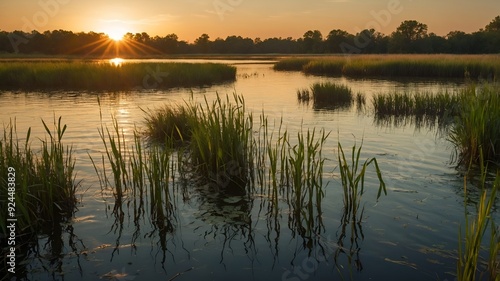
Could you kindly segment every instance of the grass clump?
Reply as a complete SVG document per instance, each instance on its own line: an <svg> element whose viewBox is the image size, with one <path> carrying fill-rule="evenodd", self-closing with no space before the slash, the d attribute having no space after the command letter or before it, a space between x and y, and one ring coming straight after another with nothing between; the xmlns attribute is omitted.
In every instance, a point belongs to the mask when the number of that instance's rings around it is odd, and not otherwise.
<svg viewBox="0 0 500 281"><path fill-rule="evenodd" d="M179 107L181 106L173 107L167 105L153 111L147 110L149 111L143 110L146 115L145 120L145 132L151 142L163 143L170 142L174 144L177 143L182 143L191 140L191 126L190 121L192 110L190 110L186 107Z"/></svg>
<svg viewBox="0 0 500 281"><path fill-rule="evenodd" d="M488 84L481 86L477 86L473 85L463 90L460 96L460 109L449 136L450 141L455 145L458 157L459 164L480 164L481 152L484 156L484 160L489 162L500 163L500 89L498 85Z"/></svg>
<svg viewBox="0 0 500 281"><path fill-rule="evenodd" d="M316 83L311 86L312 97L313 101L313 106L318 109L321 108L327 108L332 107L337 108L348 107L352 104L353 100L353 95L351 89L345 85L341 85L329 82L323 83Z"/></svg>
<svg viewBox="0 0 500 281"><path fill-rule="evenodd" d="M200 86L231 81L236 79L236 68L228 65L209 63L198 64L180 63L126 63L117 66L113 64L78 61L62 61L16 62L9 61L0 63L0 89L27 90L123 90L144 89Z"/></svg>
<svg viewBox="0 0 500 281"><path fill-rule="evenodd" d="M247 115L243 97L234 95L232 103L227 95L225 101L218 96L211 104L205 98L205 105L190 106L192 119L195 123L192 124L190 148L191 156L193 163L204 177L215 183L233 186L237 189L245 186L247 178L252 161L252 141L251 137L253 120L251 114Z"/></svg>
<svg viewBox="0 0 500 281"><path fill-rule="evenodd" d="M31 127L28 131L23 142L18 138L15 124L11 122L4 130L3 137L0 142L0 167L2 171L9 171L15 180L15 189L5 180L1 180L0 192L2 205L7 207L8 203L15 203L15 217L8 216L6 212L0 212L1 232L8 237L5 223L8 218L17 218L17 231L20 241L24 241L30 237L46 230L47 226L55 226L56 223L71 219L77 204L76 191L78 186L74 178L74 161L72 147L63 145L62 140L67 127L61 123L61 117L56 123L54 119L54 131L50 130L46 123L42 120L48 138L42 139L40 153L33 151L30 141Z"/></svg>

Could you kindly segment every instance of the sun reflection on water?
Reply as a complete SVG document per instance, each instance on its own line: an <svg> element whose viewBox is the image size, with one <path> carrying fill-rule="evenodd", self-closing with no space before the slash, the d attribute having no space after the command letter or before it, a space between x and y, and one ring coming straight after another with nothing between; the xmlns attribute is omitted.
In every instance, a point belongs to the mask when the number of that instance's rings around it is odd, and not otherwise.
<svg viewBox="0 0 500 281"><path fill-rule="evenodd" d="M109 62L111 64L118 67L118 66L122 66L125 60L121 58L112 58L114 59L110 59Z"/></svg>

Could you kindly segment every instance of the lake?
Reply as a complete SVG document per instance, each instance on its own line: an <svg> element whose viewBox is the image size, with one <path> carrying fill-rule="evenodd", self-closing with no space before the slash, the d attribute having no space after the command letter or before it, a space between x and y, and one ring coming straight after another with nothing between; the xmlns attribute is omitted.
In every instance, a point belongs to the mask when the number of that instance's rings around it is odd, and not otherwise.
<svg viewBox="0 0 500 281"><path fill-rule="evenodd" d="M263 280L455 280L459 227L465 223L463 178L452 161L454 147L437 128L416 128L415 124L379 124L375 122L371 101L372 94L398 91L415 92L457 91L464 86L462 81L421 80L348 79L339 77L307 76L299 72L276 72L269 61L221 61L237 66L237 80L233 83L193 89L179 88L159 91L147 89L128 92L99 93L89 92L0 92L0 114L3 125L15 119L20 138L32 127L32 140L45 135L41 119L49 123L60 116L68 127L64 141L74 147L80 201L72 222L64 226L56 237L40 237L38 245L27 262L29 280ZM98 130L101 126L100 111L104 126L112 127L112 115L121 127L126 138L132 138L134 130L144 126L144 110L157 108L164 104L180 104L191 99L201 102L214 99L217 93L223 96L237 93L245 98L247 108L257 116L263 111L272 124L282 122L293 137L301 130L316 128L331 133L323 149L326 159L323 177L325 196L322 200L320 214L316 219L313 233L304 234L294 222L289 209L282 207L277 214L270 215L267 211L269 200L260 194L254 194L245 200L216 198L201 186L180 185L172 189L173 209L170 228L161 231L154 225L147 210L138 216L134 201L123 203L123 222L112 213L115 203L112 194L102 190L90 158L101 159L104 149ZM342 225L343 196L337 158L337 141L341 142L348 155L353 144L363 144L361 159L376 157L387 185L387 195L375 200L378 186L376 173L372 170L367 174L366 190L361 203L365 208L360 224ZM367 97L366 109L360 111L355 106L348 109L317 109L297 101L297 90L311 87L313 83L326 81L344 84ZM471 213L479 193L470 188L468 209Z"/></svg>

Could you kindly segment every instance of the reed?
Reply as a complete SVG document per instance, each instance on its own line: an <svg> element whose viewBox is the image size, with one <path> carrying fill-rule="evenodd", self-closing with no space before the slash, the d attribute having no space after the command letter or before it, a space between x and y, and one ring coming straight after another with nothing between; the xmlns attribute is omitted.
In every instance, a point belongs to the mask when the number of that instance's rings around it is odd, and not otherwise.
<svg viewBox="0 0 500 281"><path fill-rule="evenodd" d="M477 165L480 161L480 154L483 153L485 161L492 162L500 164L500 86L493 84L479 85L471 85L462 92L460 96L460 110L449 135L449 139L456 147L457 160L459 164L472 165Z"/></svg>
<svg viewBox="0 0 500 281"><path fill-rule="evenodd" d="M193 163L201 174L210 181L220 186L225 186L229 189L240 190L245 187L252 161L252 154L251 150L252 146L251 138L253 119L251 114L247 115L243 97L234 94L232 103L228 95L224 101L219 95L211 104L205 98L205 103L197 106L190 107L190 114L193 118L190 147L191 159Z"/></svg>
<svg viewBox="0 0 500 281"><path fill-rule="evenodd" d="M363 193L364 195L365 179L365 175L368 167L373 163L379 182L379 187L377 195L377 200L381 195L383 191L386 196L387 194L386 187L376 158L367 159L361 164L360 159L362 143L357 150L355 145L352 147L350 163L347 159L340 142L338 144L338 157L340 173L342 183L344 199L345 219L354 221L355 222L360 222L363 214L363 209L358 217L358 213Z"/></svg>
<svg viewBox="0 0 500 281"><path fill-rule="evenodd" d="M188 87L208 85L232 81L236 79L236 68L228 65L209 63L198 64L180 63L127 63L117 66L111 64L79 61L56 61L54 62L0 62L0 89L29 90L127 90L157 88Z"/></svg>
<svg viewBox="0 0 500 281"><path fill-rule="evenodd" d="M359 77L426 77L459 78L476 78L493 79L499 75L500 71L500 57L496 55L355 55L353 56L334 56L318 58L300 59L296 58L292 59L285 59L278 62L275 66L275 70L301 70L308 74Z"/></svg>
<svg viewBox="0 0 500 281"><path fill-rule="evenodd" d="M178 106L174 107L166 105L155 110L142 110L146 114L144 122L145 128L145 133L149 140L153 142L162 143L169 142L175 144L181 144L190 140L192 131L191 123L193 117L189 114L195 112L195 111L189 109L189 106Z"/></svg>
<svg viewBox="0 0 500 281"><path fill-rule="evenodd" d="M313 103L314 108L318 109L325 108L341 108L350 107L354 99L351 89L345 85L341 85L329 82L323 83L316 83L311 86L311 88Z"/></svg>
<svg viewBox="0 0 500 281"><path fill-rule="evenodd" d="M30 127L23 142L18 137L15 122L11 122L4 130L3 138L0 143L0 166L2 171L10 171L15 178L15 189L8 188L8 181L2 181L0 190L1 194L2 206L8 206L8 203L15 203L15 213L17 221L19 239L23 241L30 238L23 237L34 235L44 231L50 231L47 227L52 226L55 222L69 220L72 216L77 205L76 192L79 185L74 178L74 161L72 147L63 145L62 140L67 127L61 123L61 117L54 121L54 131L50 130L46 123L42 120L47 137L41 140L41 148L39 154L33 150L30 138L31 132ZM0 216L2 233L6 234L6 212L2 212Z"/></svg>
<svg viewBox="0 0 500 281"><path fill-rule="evenodd" d="M482 166L480 187L482 193L477 204L476 215L471 219L468 214L467 209L467 202L468 200L466 178L464 178L464 191L465 221L465 234L459 229L458 247L457 277L459 281L465 280L469 281L478 279L483 280L486 274L489 280L497 280L500 276L498 257L500 249L500 236L498 231L491 216L492 209L495 203L497 190L500 186L500 176L498 173L490 192L485 187L487 169ZM490 241L488 255L487 268L484 270L479 270L480 254L484 237L488 226L491 228Z"/></svg>

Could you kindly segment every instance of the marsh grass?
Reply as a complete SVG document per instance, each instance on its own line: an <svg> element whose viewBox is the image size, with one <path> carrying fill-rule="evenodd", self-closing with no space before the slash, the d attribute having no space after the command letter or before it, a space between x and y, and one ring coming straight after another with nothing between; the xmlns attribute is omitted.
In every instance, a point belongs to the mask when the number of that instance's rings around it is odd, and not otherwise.
<svg viewBox="0 0 500 281"><path fill-rule="evenodd" d="M174 144L182 144L189 141L191 138L192 131L191 122L193 117L189 114L194 112L187 107L189 106L172 106L166 105L154 110L142 110L145 114L145 134L151 142L162 143L170 142Z"/></svg>
<svg viewBox="0 0 500 281"><path fill-rule="evenodd" d="M0 89L26 90L123 90L201 86L232 81L236 79L236 68L228 65L209 63L198 64L180 63L127 63L117 66L111 64L79 61L62 61L42 62L0 62Z"/></svg>
<svg viewBox="0 0 500 281"><path fill-rule="evenodd" d="M465 232L463 233L461 227L459 231L458 247L457 277L459 281L466 280L475 280L479 277L480 281L487 275L489 280L497 280L500 276L500 271L498 257L500 249L500 234L491 217L491 213L496 200L496 193L500 185L500 176L498 173L490 191L485 188L487 170L483 165L481 168L481 176L480 187L482 192L478 202L475 216L470 217L467 210L467 199L468 201L466 178L464 178L464 191L465 221ZM489 257L484 270L479 268L480 254L482 249L481 245L486 233L488 226L491 230L489 248L487 252Z"/></svg>
<svg viewBox="0 0 500 281"><path fill-rule="evenodd" d="M253 162L252 157L252 131L253 119L252 114L247 114L243 97L234 94L232 101L227 95L225 100L218 95L214 101L210 103L205 98L205 103L190 107L192 119L192 127L190 149L192 162L200 173L207 179L219 185L231 186L236 190L244 188Z"/></svg>
<svg viewBox="0 0 500 281"><path fill-rule="evenodd" d="M460 96L460 108L449 135L449 140L456 146L457 158L458 163L468 166L479 164L482 152L485 161L494 163L500 166L500 87L496 84L486 84L481 86L475 85L471 85L462 92Z"/></svg>
<svg viewBox="0 0 500 281"><path fill-rule="evenodd" d="M448 92L434 94L432 93L399 93L396 92L387 94L377 94L372 98L372 103L375 113L376 122L386 121L394 118L393 123L397 124L408 119L419 127L424 124L432 128L437 123L439 128L444 129L451 124L455 117L459 114L460 108L460 98L458 94L451 94Z"/></svg>
<svg viewBox="0 0 500 281"><path fill-rule="evenodd" d="M343 190L344 202L344 206L346 217L345 219L355 222L360 223L362 218L363 208L358 216L362 195L364 194L365 181L365 177L368 166L373 164L379 181L379 188L377 194L377 199L379 199L382 193L387 194L385 183L383 179L382 174L377 161L375 157L370 159L368 159L361 163L360 159L362 144L356 150L356 145L353 145L350 157L351 155L350 163L347 159L343 149L339 141L338 146L338 155L339 167Z"/></svg>
<svg viewBox="0 0 500 281"><path fill-rule="evenodd" d="M379 55L356 55L352 56L334 56L318 58L300 58L284 59L275 64L275 70L300 70L308 74L356 77L411 77L454 78L493 79L499 75L500 71L500 57L493 55ZM302 65L302 69L298 68Z"/></svg>
<svg viewBox="0 0 500 281"><path fill-rule="evenodd" d="M347 108L351 106L354 100L353 95L351 89L347 86L328 82L322 83L316 83L311 86L311 90L313 103L314 108L318 109L327 108Z"/></svg>
<svg viewBox="0 0 500 281"><path fill-rule="evenodd" d="M7 181L1 180L1 194L2 206L7 206L7 201L15 204L19 241L25 241L42 232L51 232L50 227L56 227L57 222L69 220L72 216L77 205L76 192L79 184L75 182L74 168L75 162L72 147L64 145L62 141L67 126L62 124L62 120L60 117L56 122L55 118L53 130L42 120L46 135L45 139L40 139L41 147L39 151L32 149L31 134L31 128L29 128L23 141L18 137L15 122L11 121L4 129L3 137L0 143L0 166L2 171L8 171L10 167L15 169L15 202L9 201ZM0 214L2 233L6 234L6 211Z"/></svg>
<svg viewBox="0 0 500 281"><path fill-rule="evenodd" d="M304 58L298 57L300 58L287 58L280 60L276 63L273 65L274 70L283 71L299 71L303 70L303 67L309 63L314 58Z"/></svg>

